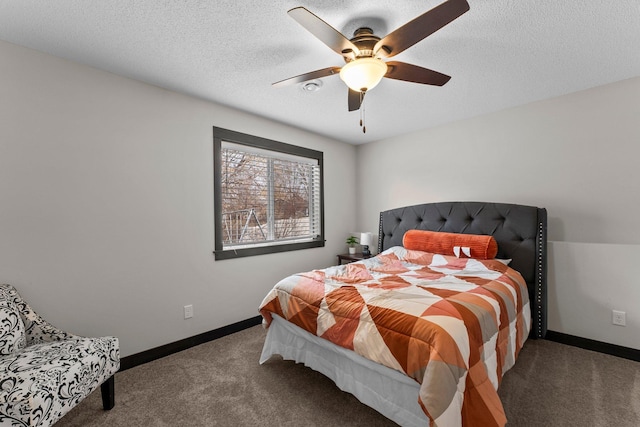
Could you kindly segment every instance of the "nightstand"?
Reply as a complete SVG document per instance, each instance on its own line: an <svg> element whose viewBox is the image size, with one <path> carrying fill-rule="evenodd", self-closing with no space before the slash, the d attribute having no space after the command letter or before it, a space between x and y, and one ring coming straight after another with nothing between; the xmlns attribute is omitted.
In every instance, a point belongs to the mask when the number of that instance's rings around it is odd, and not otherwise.
<svg viewBox="0 0 640 427"><path fill-rule="evenodd" d="M361 253L350 254L346 253L347 254L341 254L337 255L338 261L338 265L342 265L344 260L348 263L358 261L372 257L370 256L372 255L365 256Z"/></svg>

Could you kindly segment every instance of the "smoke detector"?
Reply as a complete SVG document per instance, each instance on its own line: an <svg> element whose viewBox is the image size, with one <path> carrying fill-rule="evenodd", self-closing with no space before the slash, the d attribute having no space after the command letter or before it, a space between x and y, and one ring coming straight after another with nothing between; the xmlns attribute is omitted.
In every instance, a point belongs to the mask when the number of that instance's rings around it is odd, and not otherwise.
<svg viewBox="0 0 640 427"><path fill-rule="evenodd" d="M322 81L315 79L302 83L301 87L304 92L317 92L322 86Z"/></svg>

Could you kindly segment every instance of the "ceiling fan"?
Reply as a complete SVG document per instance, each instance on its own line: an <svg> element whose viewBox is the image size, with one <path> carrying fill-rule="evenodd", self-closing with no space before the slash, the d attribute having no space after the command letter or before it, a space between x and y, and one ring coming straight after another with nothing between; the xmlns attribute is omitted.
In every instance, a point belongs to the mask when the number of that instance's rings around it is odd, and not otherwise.
<svg viewBox="0 0 640 427"><path fill-rule="evenodd" d="M469 6L466 0L448 0L421 15L382 38L375 35L371 28L364 27L356 29L353 38L349 39L304 7L297 7L288 11L289 15L330 48L342 56L347 64L342 67L329 67L310 72L273 83L273 86L283 86L326 77L338 74L348 87L348 110L353 111L360 109L366 92L376 86L383 77L423 84L441 86L449 81L450 76L431 70L403 62L382 60L395 56L451 22L469 10Z"/></svg>

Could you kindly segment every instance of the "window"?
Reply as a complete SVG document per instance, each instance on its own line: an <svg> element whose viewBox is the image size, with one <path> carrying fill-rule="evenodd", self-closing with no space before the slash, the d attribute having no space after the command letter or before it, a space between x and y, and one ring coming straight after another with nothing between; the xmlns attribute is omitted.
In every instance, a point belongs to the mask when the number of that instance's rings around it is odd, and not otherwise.
<svg viewBox="0 0 640 427"><path fill-rule="evenodd" d="M324 246L323 195L323 152L214 127L214 174L215 256L216 260Z"/></svg>

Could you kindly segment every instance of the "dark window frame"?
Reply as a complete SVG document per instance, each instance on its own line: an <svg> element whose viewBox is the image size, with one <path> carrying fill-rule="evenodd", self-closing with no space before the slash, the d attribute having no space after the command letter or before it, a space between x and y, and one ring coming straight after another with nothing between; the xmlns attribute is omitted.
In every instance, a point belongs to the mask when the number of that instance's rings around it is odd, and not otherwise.
<svg viewBox="0 0 640 427"><path fill-rule="evenodd" d="M243 257L321 247L325 246L324 215L323 152L239 132L213 126L213 140L214 148L213 152L214 203L215 260L233 259ZM243 248L235 248L224 249L223 244L222 207L221 169L222 161L222 145L223 141L251 147L313 159L317 161L320 169L320 235L315 239L303 242L284 243Z"/></svg>

